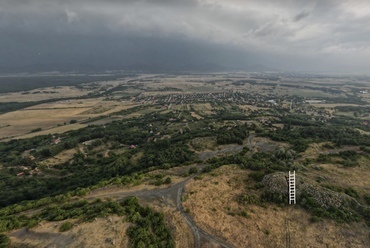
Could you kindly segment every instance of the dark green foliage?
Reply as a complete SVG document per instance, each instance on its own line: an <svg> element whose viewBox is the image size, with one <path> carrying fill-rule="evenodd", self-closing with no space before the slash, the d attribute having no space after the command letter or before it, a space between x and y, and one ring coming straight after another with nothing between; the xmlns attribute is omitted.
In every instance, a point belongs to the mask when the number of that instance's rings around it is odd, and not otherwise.
<svg viewBox="0 0 370 248"><path fill-rule="evenodd" d="M70 119L70 124L74 124L77 123L77 120L73 119L71 121Z"/></svg>
<svg viewBox="0 0 370 248"><path fill-rule="evenodd" d="M342 112L353 112L357 113L358 116L362 116L370 113L370 107L364 106L336 106L335 109Z"/></svg>
<svg viewBox="0 0 370 248"><path fill-rule="evenodd" d="M225 144L229 144L236 143L241 145L243 144L243 140L248 136L248 132L246 131L246 127L242 126L238 126L230 129L228 128L223 128L220 130L218 130L217 139L217 144L221 145Z"/></svg>
<svg viewBox="0 0 370 248"><path fill-rule="evenodd" d="M64 205L54 205L46 208L41 211L40 217L49 221L58 221L68 219L73 219L80 218L86 221L91 221L97 217L104 217L110 214L116 214L120 216L124 214L123 208L116 202L111 201L105 202L98 202L90 203L85 200L81 200L76 202L63 204Z"/></svg>
<svg viewBox="0 0 370 248"><path fill-rule="evenodd" d="M237 112L230 112L226 110L219 110L215 115L215 117L219 118L221 120L247 120L251 118L249 117L244 114Z"/></svg>
<svg viewBox="0 0 370 248"><path fill-rule="evenodd" d="M237 200L238 203L246 205L247 204L258 204L260 203L260 199L255 195L244 194L239 196L238 196L236 200Z"/></svg>
<svg viewBox="0 0 370 248"><path fill-rule="evenodd" d="M354 189L350 187L346 188L341 187L339 186L331 185L323 184L325 185L321 185L326 188L327 188L336 192L344 193L350 196L355 198L359 198L359 196L358 192Z"/></svg>
<svg viewBox="0 0 370 248"><path fill-rule="evenodd" d="M370 194L365 194L364 197L364 199L367 205L370 205Z"/></svg>
<svg viewBox="0 0 370 248"><path fill-rule="evenodd" d="M244 209L240 214L242 217L247 218L250 216L248 214Z"/></svg>
<svg viewBox="0 0 370 248"><path fill-rule="evenodd" d="M164 184L171 184L172 182L171 178L169 177L168 177L164 180Z"/></svg>
<svg viewBox="0 0 370 248"><path fill-rule="evenodd" d="M342 206L344 207L339 208L332 206L327 207L325 208L320 205L308 192L304 191L303 191L298 199L299 199L299 204L307 210L313 214L313 217L315 221L324 218L332 219L338 222L339 223L347 223L357 221L361 220L360 219L359 214L352 209Z"/></svg>
<svg viewBox="0 0 370 248"><path fill-rule="evenodd" d="M284 194L276 192L275 193L266 191L261 195L261 199L268 202L273 202L277 204L286 204L288 201L288 190L286 194Z"/></svg>
<svg viewBox="0 0 370 248"><path fill-rule="evenodd" d="M146 247L169 248L174 247L174 242L170 230L166 227L163 214L158 213L147 207L140 206L136 197L130 197L123 202L122 205L127 216L127 220L133 223L127 230L127 234L130 238L130 243L131 247Z"/></svg>
<svg viewBox="0 0 370 248"><path fill-rule="evenodd" d="M0 183L0 205L4 206L24 200L38 199L47 196L52 196L74 190L79 187L83 188L91 186L113 177L125 175L137 171L144 171L150 167L176 166L186 163L190 163L195 159L194 152L190 151L185 141L194 138L190 135L186 135L166 140L160 140L157 142L147 143L147 139L152 135L145 129L147 125L146 120L140 119L126 123L120 122L115 122L108 125L105 129L99 126L89 126L83 129L76 131L71 131L64 135L60 144L56 145L51 145L52 135L38 136L31 139L21 140L14 140L4 143L0 143L0 161L6 165L27 165L27 162L36 167L35 162L29 161L21 156L24 151L33 149L32 154L38 159L54 156L65 149L69 149L74 147L79 143L87 141L94 140L91 144L91 149L102 144L102 140L116 142L120 147L120 144L134 144L140 148L118 155L113 154L108 158L90 156L86 157L81 153L76 153L73 160L61 165L54 166L54 171L59 169L63 174L69 176L60 178L32 177L14 178L19 171L13 169L3 176L1 171L0 175L3 179ZM142 157L139 161L131 162L130 158L138 151L143 151L147 155Z"/></svg>
<svg viewBox="0 0 370 248"><path fill-rule="evenodd" d="M288 142L293 145L293 149L299 152L305 151L310 143L317 142L329 141L333 143L338 147L345 145L357 145L370 146L370 139L368 135L363 135L358 131L351 128L320 126L315 127L309 126L301 126L290 129L284 129L264 134L274 140Z"/></svg>
<svg viewBox="0 0 370 248"><path fill-rule="evenodd" d="M190 168L188 173L190 174L194 174L198 172L198 169L196 167L192 167Z"/></svg>
<svg viewBox="0 0 370 248"><path fill-rule="evenodd" d="M13 215L3 216L0 217L0 232L10 231L11 230L26 226L29 228L31 228L35 226L43 219L50 221L59 221L67 219L81 219L84 221L91 221L98 217L103 217L107 216L111 214L116 214L122 216L125 212L123 207L119 203L111 201L103 202L98 200L90 203L85 200L81 200L79 201L56 205L52 205L43 209L40 213L35 215L36 216L29 217L22 215L17 216Z"/></svg>
<svg viewBox="0 0 370 248"><path fill-rule="evenodd" d="M316 160L317 162L324 163L331 163L336 162L341 164L347 167L351 167L359 165L358 164L358 159L360 158L360 154L359 154L355 151L349 150L347 151L342 151L338 153L326 154L319 154L318 158ZM341 160L339 161L335 158L341 158Z"/></svg>
<svg viewBox="0 0 370 248"><path fill-rule="evenodd" d="M60 227L59 230L60 232L64 232L69 230L71 229L73 225L72 223L67 221L68 222L64 222Z"/></svg>
<svg viewBox="0 0 370 248"><path fill-rule="evenodd" d="M31 132L37 132L42 131L42 128L36 128L34 129L33 129L29 132L33 133Z"/></svg>
<svg viewBox="0 0 370 248"><path fill-rule="evenodd" d="M4 234L1 234L0 232L0 248L9 248L11 244L11 242L9 238L9 237Z"/></svg>
<svg viewBox="0 0 370 248"><path fill-rule="evenodd" d="M257 182L263 181L262 180L265 175L265 173L258 171L254 172L251 172L248 176L253 179Z"/></svg>
<svg viewBox="0 0 370 248"><path fill-rule="evenodd" d="M0 219L0 232L4 232L9 231L15 229L22 228L20 227L28 226L32 227L38 224L39 220L39 218L35 216L33 217L28 217L24 215L21 215L17 216L1 216Z"/></svg>

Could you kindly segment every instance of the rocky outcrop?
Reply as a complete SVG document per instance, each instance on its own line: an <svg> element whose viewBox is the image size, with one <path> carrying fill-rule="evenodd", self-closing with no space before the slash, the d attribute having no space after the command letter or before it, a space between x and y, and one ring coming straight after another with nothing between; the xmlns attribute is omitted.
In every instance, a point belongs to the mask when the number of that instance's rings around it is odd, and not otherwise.
<svg viewBox="0 0 370 248"><path fill-rule="evenodd" d="M338 193L320 186L317 186L304 183L299 176L296 176L296 196L298 203L301 202L299 197L303 194L307 194L321 207L327 209L331 207L340 208L347 207L349 202L355 199L344 194ZM287 173L278 172L267 175L263 178L262 183L264 187L266 193L270 195L280 195L284 199L288 197L288 192Z"/></svg>

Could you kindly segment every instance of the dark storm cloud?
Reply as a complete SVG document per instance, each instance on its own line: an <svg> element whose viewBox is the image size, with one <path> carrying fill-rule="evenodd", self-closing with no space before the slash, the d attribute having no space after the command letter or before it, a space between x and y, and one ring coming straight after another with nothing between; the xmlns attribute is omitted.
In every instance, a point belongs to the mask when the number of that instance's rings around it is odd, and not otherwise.
<svg viewBox="0 0 370 248"><path fill-rule="evenodd" d="M105 64L108 68L111 65L127 65L133 63L166 64L188 64L213 63L228 67L232 67L265 62L270 66L298 69L326 69L345 68L352 70L363 70L370 62L370 2L363 0L295 0L265 1L221 0L217 1L205 0L71 0L1 0L0 5L0 31L3 37L0 41L0 64L17 65L39 63L69 63L69 62Z"/></svg>
<svg viewBox="0 0 370 248"><path fill-rule="evenodd" d="M310 13L306 11L303 11L301 12L294 17L294 21L296 22L302 20L302 19L307 17L307 15L308 17Z"/></svg>

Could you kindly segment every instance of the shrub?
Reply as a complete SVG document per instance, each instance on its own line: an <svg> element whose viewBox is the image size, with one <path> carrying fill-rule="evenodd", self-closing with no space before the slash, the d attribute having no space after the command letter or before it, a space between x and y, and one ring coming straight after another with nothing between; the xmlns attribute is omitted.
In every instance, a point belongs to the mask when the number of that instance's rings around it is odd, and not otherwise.
<svg viewBox="0 0 370 248"><path fill-rule="evenodd" d="M4 234L0 234L0 248L6 248L10 247L11 242L10 241L9 237Z"/></svg>
<svg viewBox="0 0 370 248"><path fill-rule="evenodd" d="M249 217L247 212L244 210L239 214L243 217L248 218Z"/></svg>
<svg viewBox="0 0 370 248"><path fill-rule="evenodd" d="M71 229L73 224L70 222L66 222L62 224L59 229L60 232L64 232L69 230Z"/></svg>
<svg viewBox="0 0 370 248"><path fill-rule="evenodd" d="M42 131L42 128L34 128L36 129L32 129L31 132L37 132Z"/></svg>
<svg viewBox="0 0 370 248"><path fill-rule="evenodd" d="M249 177L253 179L257 182L263 181L262 180L265 175L265 173L258 171L254 172L251 172L249 175Z"/></svg>
<svg viewBox="0 0 370 248"><path fill-rule="evenodd" d="M194 174L198 172L198 169L195 167L191 167L189 170L189 174Z"/></svg>
<svg viewBox="0 0 370 248"><path fill-rule="evenodd" d="M244 194L237 197L237 202L241 204L256 204L260 203L260 201L256 195L252 195Z"/></svg>
<svg viewBox="0 0 370 248"><path fill-rule="evenodd" d="M164 184L171 184L172 182L171 178L169 177L167 177L164 182Z"/></svg>
<svg viewBox="0 0 370 248"><path fill-rule="evenodd" d="M370 205L370 194L365 194L367 195L364 195L365 203L366 201L367 205Z"/></svg>

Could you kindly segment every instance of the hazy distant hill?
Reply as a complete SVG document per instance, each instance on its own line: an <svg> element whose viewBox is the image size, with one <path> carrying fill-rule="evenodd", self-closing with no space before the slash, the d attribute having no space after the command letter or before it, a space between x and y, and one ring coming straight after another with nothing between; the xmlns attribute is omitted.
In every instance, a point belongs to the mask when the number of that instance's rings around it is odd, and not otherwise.
<svg viewBox="0 0 370 248"><path fill-rule="evenodd" d="M83 73L100 72L111 70L121 70L162 73L165 72L207 72L230 71L240 70L250 72L272 71L276 70L264 65L258 64L248 66L232 67L228 67L215 63L209 62L211 63L204 63L182 64L180 63L176 64L144 63L137 63L126 65L105 65L83 64L37 64L25 66L18 66L10 67L4 66L0 67L0 74L9 73L34 73L55 71L64 72L79 72Z"/></svg>

